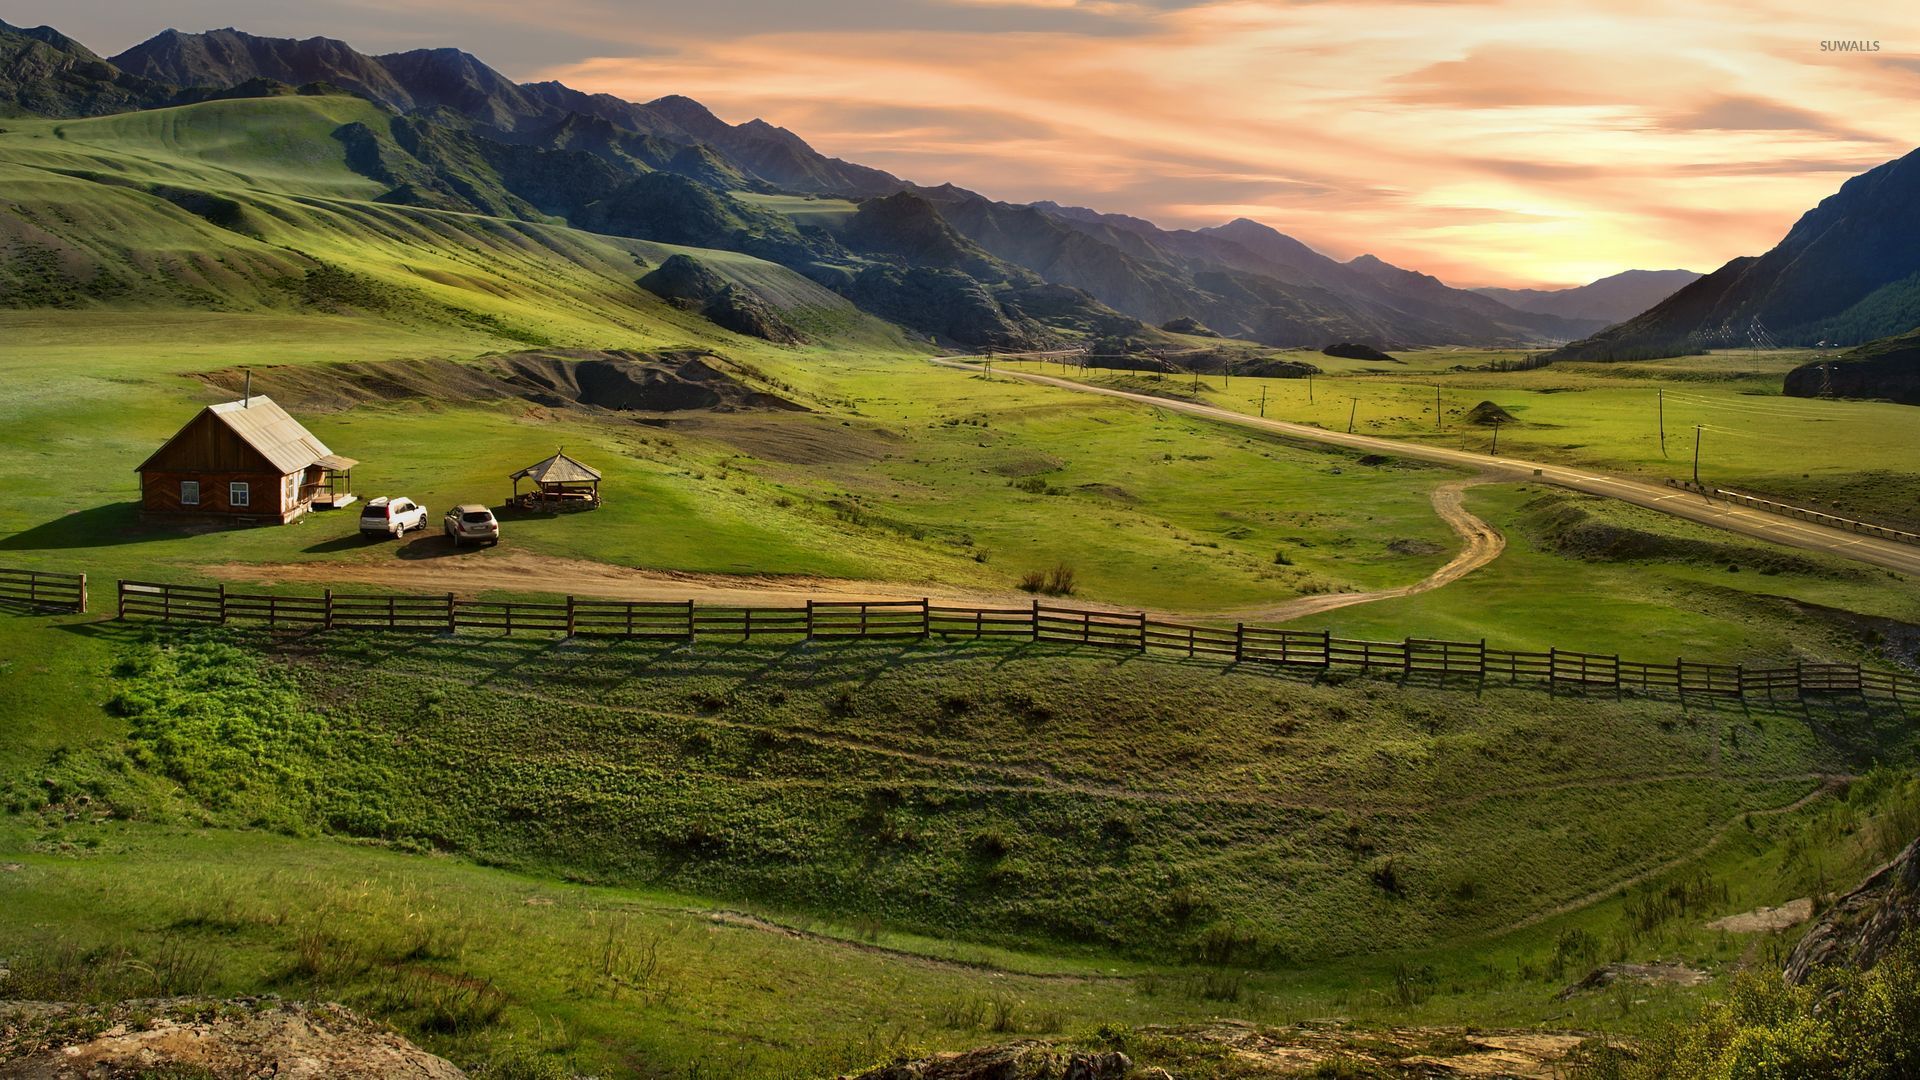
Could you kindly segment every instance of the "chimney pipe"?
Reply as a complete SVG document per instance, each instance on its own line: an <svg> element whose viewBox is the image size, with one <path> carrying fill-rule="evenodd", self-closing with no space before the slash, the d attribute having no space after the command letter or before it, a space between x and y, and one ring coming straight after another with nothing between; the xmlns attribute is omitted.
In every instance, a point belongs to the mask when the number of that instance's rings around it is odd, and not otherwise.
<svg viewBox="0 0 1920 1080"><path fill-rule="evenodd" d="M244 373L243 409L250 407L251 389L251 373L250 369L246 369Z"/></svg>

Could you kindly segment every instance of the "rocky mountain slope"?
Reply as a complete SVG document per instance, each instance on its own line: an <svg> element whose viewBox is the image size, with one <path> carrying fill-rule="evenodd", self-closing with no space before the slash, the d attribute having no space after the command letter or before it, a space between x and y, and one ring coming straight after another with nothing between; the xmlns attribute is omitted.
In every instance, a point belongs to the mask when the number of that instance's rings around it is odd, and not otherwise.
<svg viewBox="0 0 1920 1080"><path fill-rule="evenodd" d="M177 94L177 88L124 72L51 27L19 28L0 21L0 117L15 115L89 116L153 107L167 103Z"/></svg>
<svg viewBox="0 0 1920 1080"><path fill-rule="evenodd" d="M1518 310L1560 316L1565 318L1601 320L1609 324L1622 322L1649 309L1702 276L1693 270L1628 270L1580 286L1561 289L1515 289L1484 287L1472 290Z"/></svg>
<svg viewBox="0 0 1920 1080"><path fill-rule="evenodd" d="M1850 346L1920 326L1920 150L1848 179L1837 192L1803 215L1776 247L1761 256L1737 258L1635 318L1558 350L1555 357L1568 359L1627 360L1684 354L1715 347L1834 344Z"/></svg>

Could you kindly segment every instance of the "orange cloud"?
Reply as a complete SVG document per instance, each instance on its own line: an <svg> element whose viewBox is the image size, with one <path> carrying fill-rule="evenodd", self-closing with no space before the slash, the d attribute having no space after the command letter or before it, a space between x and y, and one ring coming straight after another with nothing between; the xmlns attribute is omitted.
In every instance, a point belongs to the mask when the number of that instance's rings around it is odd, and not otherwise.
<svg viewBox="0 0 1920 1080"><path fill-rule="evenodd" d="M1464 284L1577 283L1630 267L1714 267L1732 256L1763 251L1844 176L1920 144L1920 58L1897 49L1920 46L1920 16L1894 5L1838 0L1811 9L1785 0L1599 3L1541 2L1282 4L1236 0L1196 4L949 0L977 16L960 27L698 32L619 24L603 29L606 55L521 74L639 99L686 93L735 122L757 116L793 129L826 153L888 169L922 183L954 182L1012 202L1048 198L1151 218L1174 228L1253 216L1339 257L1366 252ZM1001 9L1068 8L1097 28L992 32ZM1820 39L1880 38L1881 55L1820 53Z"/></svg>

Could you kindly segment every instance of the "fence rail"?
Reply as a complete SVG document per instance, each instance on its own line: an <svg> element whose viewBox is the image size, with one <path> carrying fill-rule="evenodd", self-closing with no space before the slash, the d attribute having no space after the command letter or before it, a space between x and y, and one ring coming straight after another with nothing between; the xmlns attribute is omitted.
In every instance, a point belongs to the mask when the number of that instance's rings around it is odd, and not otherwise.
<svg viewBox="0 0 1920 1080"><path fill-rule="evenodd" d="M751 639L770 636L815 640L887 638L1015 639L1140 652L1149 650L1272 666L1356 670L1447 681L1491 679L1684 697L1758 698L1852 695L1920 701L1920 674L1868 669L1858 664L1805 662L1759 667L1692 661L1652 662L1553 648L1543 652L1494 648L1485 642L1423 638L1383 641L1336 638L1326 631L1172 621L1141 613L1068 607L1036 601L1026 606L982 606L927 600L863 601L818 598L787 606L700 605L692 601L646 602L576 598L543 602L463 600L452 594L419 595L234 593L223 587L122 579L116 585L118 618L213 624L237 623L305 630L360 629L448 633L469 630L692 641L707 638ZM0 605L86 611L86 576L0 568Z"/></svg>
<svg viewBox="0 0 1920 1080"><path fill-rule="evenodd" d="M0 606L49 611L65 611L83 613L87 610L87 575L0 568Z"/></svg>

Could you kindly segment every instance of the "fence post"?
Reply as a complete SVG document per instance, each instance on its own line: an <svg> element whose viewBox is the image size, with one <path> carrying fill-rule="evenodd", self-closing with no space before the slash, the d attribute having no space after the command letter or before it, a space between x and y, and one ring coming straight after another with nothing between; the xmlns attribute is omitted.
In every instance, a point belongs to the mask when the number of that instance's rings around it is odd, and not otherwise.
<svg viewBox="0 0 1920 1080"><path fill-rule="evenodd" d="M805 600L805 636L809 641L815 637L815 624L814 607L815 601L810 597Z"/></svg>
<svg viewBox="0 0 1920 1080"><path fill-rule="evenodd" d="M1403 679L1410 677L1413 672L1414 638L1408 637L1403 640L1402 645L1403 654L1402 659Z"/></svg>
<svg viewBox="0 0 1920 1080"><path fill-rule="evenodd" d="M87 612L88 608L88 592L87 577L85 573L79 574L79 602L78 611L83 614Z"/></svg>
<svg viewBox="0 0 1920 1080"><path fill-rule="evenodd" d="M1804 683L1804 660L1797 658L1795 662L1795 680L1794 685L1796 693L1796 697L1803 697L1805 692Z"/></svg>
<svg viewBox="0 0 1920 1080"><path fill-rule="evenodd" d="M571 593L567 597L566 629L565 636L570 638L575 636L576 619L575 612L575 597Z"/></svg>
<svg viewBox="0 0 1920 1080"><path fill-rule="evenodd" d="M116 618L123 621L126 617L127 591L125 579L121 579L116 581L116 597L117 611Z"/></svg>
<svg viewBox="0 0 1920 1080"><path fill-rule="evenodd" d="M1735 682L1736 698L1745 699L1744 664L1735 664Z"/></svg>
<svg viewBox="0 0 1920 1080"><path fill-rule="evenodd" d="M1147 614L1143 611L1138 614L1138 649L1144 653L1148 648L1147 627Z"/></svg>
<svg viewBox="0 0 1920 1080"><path fill-rule="evenodd" d="M1244 622L1237 622L1234 647L1234 663L1240 663L1244 657L1244 638L1245 626Z"/></svg>
<svg viewBox="0 0 1920 1080"><path fill-rule="evenodd" d="M322 626L324 632L333 630L334 615L333 592L332 588L326 588L323 592L323 613Z"/></svg>
<svg viewBox="0 0 1920 1080"><path fill-rule="evenodd" d="M219 612L219 625L225 625L227 621L227 607L226 592L224 583L221 583L217 586L218 590Z"/></svg>
<svg viewBox="0 0 1920 1080"><path fill-rule="evenodd" d="M687 639L690 644L697 640L695 615L695 601L690 599L685 602L687 634Z"/></svg>
<svg viewBox="0 0 1920 1080"><path fill-rule="evenodd" d="M1032 602L1031 625L1031 638L1035 641L1039 641L1040 623L1040 603L1036 597Z"/></svg>
<svg viewBox="0 0 1920 1080"><path fill-rule="evenodd" d="M446 596L447 614L447 629L449 634L457 632L456 602L454 593L450 591ZM511 609L509 605L508 614L509 632L511 632ZM390 598L390 613L392 610L392 602Z"/></svg>
<svg viewBox="0 0 1920 1080"><path fill-rule="evenodd" d="M931 629L930 598L921 597L921 614L922 618L920 636L923 640L930 637Z"/></svg>

